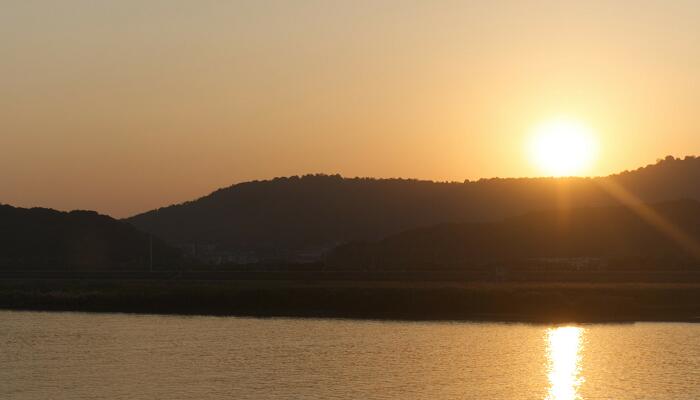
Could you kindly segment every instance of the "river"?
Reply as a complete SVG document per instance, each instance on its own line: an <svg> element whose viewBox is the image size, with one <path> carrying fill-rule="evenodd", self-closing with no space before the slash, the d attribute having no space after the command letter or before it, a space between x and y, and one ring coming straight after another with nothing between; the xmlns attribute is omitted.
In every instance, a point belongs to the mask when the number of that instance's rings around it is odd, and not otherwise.
<svg viewBox="0 0 700 400"><path fill-rule="evenodd" d="M660 323L569 325L556 326L500 323L422 322L177 316L0 311L0 398L5 399L550 399L700 399L700 324Z"/></svg>

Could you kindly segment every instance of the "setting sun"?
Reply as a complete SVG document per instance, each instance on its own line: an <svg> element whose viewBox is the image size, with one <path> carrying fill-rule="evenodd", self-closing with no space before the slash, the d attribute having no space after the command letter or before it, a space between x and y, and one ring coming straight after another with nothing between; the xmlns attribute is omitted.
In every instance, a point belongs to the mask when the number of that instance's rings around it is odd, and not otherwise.
<svg viewBox="0 0 700 400"><path fill-rule="evenodd" d="M429 398L577 400L700 399L700 0L584 1L541 0L377 1L0 0L0 400L43 399L183 398L220 399L230 393L244 399Z"/></svg>
<svg viewBox="0 0 700 400"><path fill-rule="evenodd" d="M597 143L591 130L583 124L575 120L563 119L556 119L544 123L536 127L530 146L530 156L534 164L545 174L553 176L570 176L585 173L592 165L597 155Z"/></svg>

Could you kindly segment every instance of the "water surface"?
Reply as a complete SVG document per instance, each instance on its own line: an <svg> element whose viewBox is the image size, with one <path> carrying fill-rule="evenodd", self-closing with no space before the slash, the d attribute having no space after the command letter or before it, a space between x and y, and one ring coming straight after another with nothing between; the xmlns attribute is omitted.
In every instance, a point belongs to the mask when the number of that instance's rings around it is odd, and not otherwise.
<svg viewBox="0 0 700 400"><path fill-rule="evenodd" d="M676 323L559 326L450 322L397 322L297 319L271 319L104 314L20 312L0 311L0 399L189 399L194 398L279 399L440 399L700 399L700 325Z"/></svg>

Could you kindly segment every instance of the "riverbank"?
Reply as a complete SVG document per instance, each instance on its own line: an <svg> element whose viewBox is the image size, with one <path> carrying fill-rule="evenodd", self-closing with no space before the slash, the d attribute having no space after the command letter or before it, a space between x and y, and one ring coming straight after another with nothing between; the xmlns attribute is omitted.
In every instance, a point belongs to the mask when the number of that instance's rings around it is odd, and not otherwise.
<svg viewBox="0 0 700 400"><path fill-rule="evenodd" d="M513 322L605 322L672 321L700 322L700 284L578 284L548 283L468 283L446 282L262 280L215 281L149 280L6 279L0 281L0 309L22 310L108 312L286 317L351 318L368 319L508 321Z"/></svg>

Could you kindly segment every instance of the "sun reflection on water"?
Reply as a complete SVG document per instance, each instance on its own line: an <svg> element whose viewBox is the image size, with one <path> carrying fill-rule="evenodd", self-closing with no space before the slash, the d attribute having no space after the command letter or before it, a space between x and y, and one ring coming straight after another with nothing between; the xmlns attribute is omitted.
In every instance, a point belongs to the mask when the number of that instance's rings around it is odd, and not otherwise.
<svg viewBox="0 0 700 400"><path fill-rule="evenodd" d="M582 338L584 329L579 327L558 327L547 330L548 373L548 377L550 385L547 400L568 400L581 399L579 392L579 388L585 379L581 376L581 369L580 364L581 358Z"/></svg>

